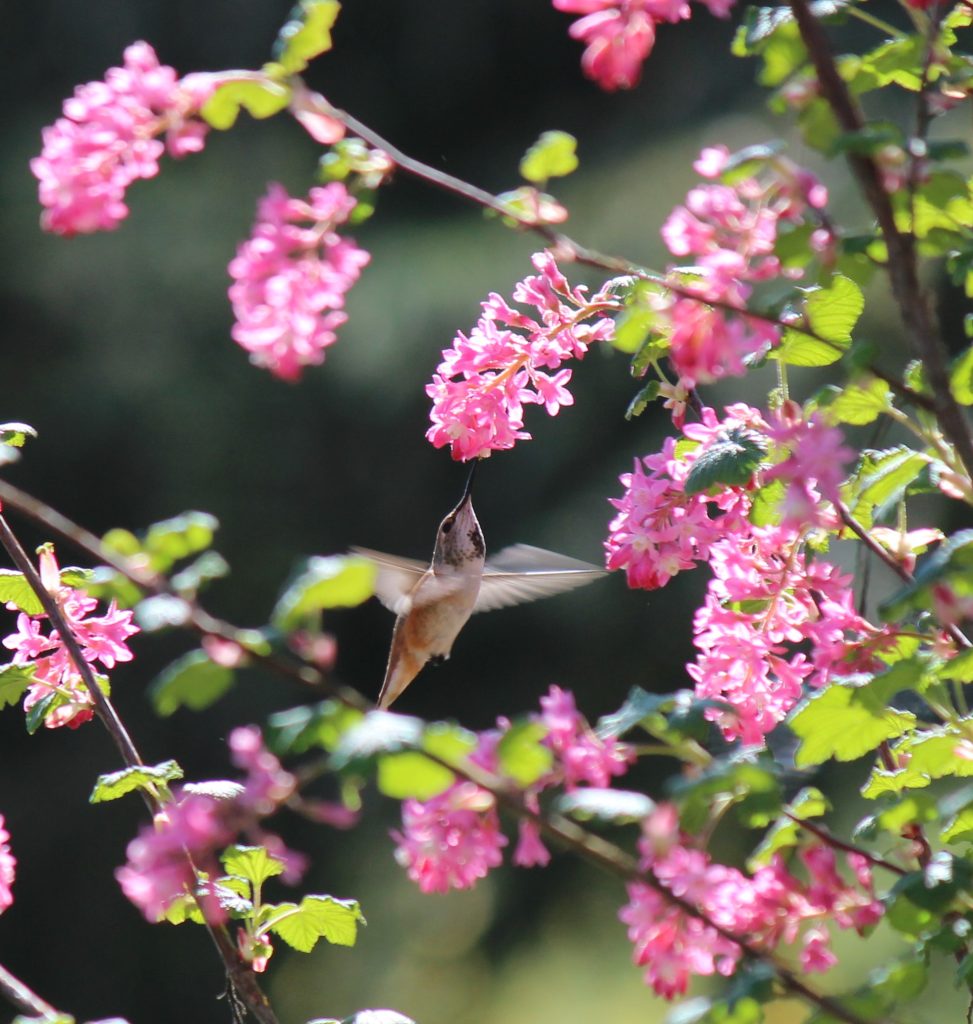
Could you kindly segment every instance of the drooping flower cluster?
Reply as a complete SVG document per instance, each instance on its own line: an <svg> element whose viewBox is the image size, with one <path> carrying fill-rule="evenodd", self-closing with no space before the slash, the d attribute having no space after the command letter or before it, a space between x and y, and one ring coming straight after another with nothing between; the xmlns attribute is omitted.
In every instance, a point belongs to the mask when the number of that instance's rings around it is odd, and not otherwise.
<svg viewBox="0 0 973 1024"><path fill-rule="evenodd" d="M727 488L714 498L701 491L686 495L685 486L694 462L706 449L707 444L733 431L763 430L764 421L758 412L740 403L728 408L721 422L711 408L702 410L702 423L684 425L684 436L701 443L698 448L677 458L675 437L667 437L661 452L636 460L632 473L619 477L626 491L620 499L609 499L618 512L609 524L609 535L605 543L608 570L625 569L629 586L652 590L666 585L672 577L709 557L710 546L731 531L745 529L749 502L742 488ZM711 506L719 517L710 516Z"/></svg>
<svg viewBox="0 0 973 1024"><path fill-rule="evenodd" d="M104 81L80 85L63 106L63 116L44 130L42 154L31 161L31 169L39 181L39 198L45 209L42 218L43 229L65 235L115 229L128 213L124 192L135 179L155 177L164 150L176 158L202 149L207 126L195 116L212 91L213 83L209 76L199 74L178 78L173 68L160 64L152 47L141 41L125 49L123 66L109 69Z"/></svg>
<svg viewBox="0 0 973 1024"><path fill-rule="evenodd" d="M232 329L233 339L250 353L251 361L284 380L297 381L304 367L324 362L324 350L336 340L335 330L348 320L343 308L346 295L371 257L351 239L340 235L337 229L346 222L357 203L342 182L334 182L311 190L307 199L292 198L280 184L272 184L258 206L258 217L250 238L241 244L228 269L233 282L228 291L236 321Z"/></svg>
<svg viewBox="0 0 973 1024"><path fill-rule="evenodd" d="M686 669L694 680L697 697L730 703L732 712L713 708L707 712L718 724L726 738L758 745L801 698L804 683L820 689L837 677L880 668L880 650L894 643L894 632L871 625L854 610L851 579L825 560L810 560L801 549L799 532L784 526L754 527L748 534L729 537L712 545L709 560L713 575L704 601L694 617L694 643L700 654ZM801 650L808 640L811 645L810 656Z"/></svg>
<svg viewBox="0 0 973 1024"><path fill-rule="evenodd" d="M608 91L632 88L638 83L643 63L653 49L657 23L673 23L690 18L690 4L684 0L553 0L554 7L560 11L582 15L570 28L570 35L587 45L581 61L584 74ZM735 0L702 0L710 12L719 17L726 17Z"/></svg>
<svg viewBox="0 0 973 1024"><path fill-rule="evenodd" d="M673 293L666 314L669 323L670 359L683 384L689 387L745 372L746 359L772 348L780 338L778 326L743 313L754 283L785 276L800 276L801 270L783 267L775 251L781 223L792 225L817 217L827 202L827 190L814 175L780 156L763 159L761 172L730 185L716 182L697 186L688 193L685 204L674 209L661 228L662 237L672 254L682 260L692 257L692 266L669 267L669 278L681 294ZM694 167L704 178L717 179L727 167L730 155L724 146L704 149ZM817 228L815 247L821 249L834 242L826 228Z"/></svg>
<svg viewBox="0 0 973 1024"><path fill-rule="evenodd" d="M26 691L24 709L29 712L37 706L47 728L66 726L76 728L93 717L94 700L57 630L52 627L46 633L47 614L29 615L22 612L18 615L16 631L2 639L3 646L15 652L12 663L33 668L32 680ZM98 602L82 591L62 584L58 564L52 548L46 547L41 552L39 561L41 580L56 602L82 652L85 662L112 670L116 663L131 661L133 656L125 641L140 630L132 622L132 610L120 611L113 600L103 616L93 616Z"/></svg>
<svg viewBox="0 0 973 1024"><path fill-rule="evenodd" d="M559 368L568 358L582 358L592 343L612 337L614 325L608 314L622 308L608 283L596 294L588 298L585 287L572 288L557 266L553 255L546 251L534 255L532 261L538 272L518 283L513 292L514 301L534 308L534 317L514 308L495 292L482 304L482 315L469 335L458 333L425 391L433 401L427 438L437 448L449 446L454 459L467 460L512 447L516 441L531 437L523 428L524 404L542 404L551 416L574 401L567 387L573 371Z"/></svg>
<svg viewBox="0 0 973 1024"><path fill-rule="evenodd" d="M0 915L13 903L12 888L15 876L16 860L9 846L10 837L5 827L4 817L0 814Z"/></svg>
<svg viewBox="0 0 973 1024"><path fill-rule="evenodd" d="M879 920L884 909L875 896L868 862L861 855L847 854L847 862L856 880L850 884L838 874L834 851L816 844L800 850L800 861L807 875L806 882L792 874L780 852L750 877L734 868L712 862L704 851L690 847L679 833L677 811L670 805L660 805L646 821L640 844L640 867L658 880L659 888L644 882L628 883L629 900L619 914L635 947L633 960L645 969L645 980L658 994L669 999L684 993L692 976L732 975L741 954L739 945L713 925L763 951L801 942L800 960L804 971L825 971L836 963L826 922L861 933ZM673 904L661 890L666 890L705 915L706 921Z"/></svg>
<svg viewBox="0 0 973 1024"><path fill-rule="evenodd" d="M242 785L225 785L219 796L185 787L157 814L153 825L145 828L127 845L127 863L115 872L123 891L149 921L159 920L173 900L188 894L199 897L208 920L221 921L226 916L213 886L198 886L196 871L204 872L211 880L219 874L218 853L242 835L264 846L285 865L283 876L286 881L297 881L304 869L303 857L287 849L278 837L259 830L259 820L273 813L296 790L296 778L282 768L277 758L264 748L258 728L246 727L233 730L229 740L234 764L248 773Z"/></svg>
<svg viewBox="0 0 973 1024"><path fill-rule="evenodd" d="M393 834L397 844L396 858L423 892L444 892L452 888L468 888L502 862L502 849L508 843L499 826L494 795L468 781L458 780L443 793L427 801L407 800L403 803L403 828ZM573 696L554 685L541 701L541 713L530 717L545 729L544 743L553 753L552 769L527 787L523 794L527 807L537 813L541 791L559 785L571 791L583 784L599 787L609 787L612 778L624 774L635 757L630 748L617 740L598 736L578 711ZM519 825L519 836L513 859L518 866L546 865L550 858L535 822L525 817ZM500 720L497 728L480 733L471 761L491 773L503 772L497 749L511 726L508 720Z"/></svg>

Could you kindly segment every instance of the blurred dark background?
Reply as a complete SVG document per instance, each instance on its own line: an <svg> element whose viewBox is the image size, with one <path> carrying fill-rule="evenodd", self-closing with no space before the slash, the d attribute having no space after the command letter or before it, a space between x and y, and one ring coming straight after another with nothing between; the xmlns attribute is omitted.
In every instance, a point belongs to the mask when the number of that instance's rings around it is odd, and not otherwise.
<svg viewBox="0 0 973 1024"><path fill-rule="evenodd" d="M0 155L0 224L7 254L0 290L3 319L1 420L25 420L40 431L9 478L98 533L116 525L136 529L189 508L207 510L222 521L217 544L233 571L204 597L211 610L244 626L264 623L282 582L303 555L341 551L356 543L425 558L437 524L460 493L465 471L423 440L429 407L422 388L457 329L469 330L488 291L509 294L539 243L403 176L382 192L377 216L354 232L373 257L349 300L350 319L323 365L289 386L252 367L229 337L226 264L251 226L256 201L273 179L300 193L313 184L318 148L286 117L210 134L206 149L130 189L131 215L115 233L66 240L41 234L29 160L75 84L102 77L128 43L143 37L179 72L260 66L289 9L284 0L45 0L4 5L5 144ZM607 96L580 75L580 48L547 0L348 0L335 32L335 49L311 69L311 84L414 156L494 191L517 186L517 159L541 131L558 127L578 137L582 169L555 191L573 211L568 231L591 246L659 263L658 225L694 179L689 164L703 144L760 142L772 132L751 84L754 68L727 55L732 26L699 10L690 23L664 28L637 90ZM422 898L391 858L395 807L372 792L361 828L350 834L286 826L288 838L314 858L306 889L359 898L370 923L354 950L319 947L310 957L279 951L268 974L270 991L286 1024L387 1004L427 1024L660 1019L661 1009L642 986L616 912L624 897L620 886L563 857L544 872L500 871L471 893ZM97 774L118 767L115 752L98 725L26 736L19 709L0 715L0 801L20 864L13 908L0 919L0 961L79 1020L120 1015L137 1024L229 1020L218 961L200 928L148 927L119 892L112 873L145 814L136 798L90 809L86 799ZM687 685L682 666L690 656L690 611L706 581L687 573L659 596L630 591L617 575L578 593L473 620L446 666L425 674L400 703L401 710L476 727L534 708L552 682L572 689L590 719L617 707L633 684L665 691ZM664 423L650 414L629 423L622 416L634 389L624 356L596 350L574 372L575 405L552 420L533 407L527 425L536 438L482 466L475 502L490 548L525 541L598 562L614 495L633 457L657 449ZM136 640L137 659L113 674L115 702L149 761L175 756L190 778L220 777L229 771L223 740L231 728L307 699L294 685L253 673L213 710L157 720L144 695L153 676L192 642L182 635ZM374 696L381 678L393 619L373 605L333 616L341 678ZM48 538L14 520L31 547ZM757 395L761 381L732 389L736 399ZM566 268L575 282L600 283L577 268ZM82 557L61 545L65 565Z"/></svg>

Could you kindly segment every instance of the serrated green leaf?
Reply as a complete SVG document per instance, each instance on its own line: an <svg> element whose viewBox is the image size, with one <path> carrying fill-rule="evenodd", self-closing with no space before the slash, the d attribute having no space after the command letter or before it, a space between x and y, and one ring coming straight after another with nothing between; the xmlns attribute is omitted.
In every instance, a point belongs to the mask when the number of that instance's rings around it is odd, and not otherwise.
<svg viewBox="0 0 973 1024"><path fill-rule="evenodd" d="M787 328L782 334L780 344L770 354L770 358L776 359L787 364L802 367L818 367L830 365L841 359L844 349L839 344L816 338L796 328Z"/></svg>
<svg viewBox="0 0 973 1024"><path fill-rule="evenodd" d="M364 718L364 713L333 700L328 700L315 705L297 707L271 715L268 721L267 740L272 750L278 754L301 754L317 746L329 752L334 750L342 736Z"/></svg>
<svg viewBox="0 0 973 1024"><path fill-rule="evenodd" d="M176 761L169 760L155 765L141 765L131 766L112 773L99 775L95 786L89 798L90 803L106 802L117 799L137 789L152 790L159 786L167 787L168 783L183 777L183 771Z"/></svg>
<svg viewBox="0 0 973 1024"><path fill-rule="evenodd" d="M632 791L618 790L607 788L583 787L562 795L555 801L555 810L559 813L583 821L595 820L615 824L636 823L647 817L655 808L655 802L645 794Z"/></svg>
<svg viewBox="0 0 973 1024"><path fill-rule="evenodd" d="M300 905L287 903L268 908L273 912L274 921L269 929L294 948L302 952L310 952L321 937L335 945L353 946L357 938L357 925L366 923L357 901L337 899L326 895L308 895L302 899Z"/></svg>
<svg viewBox="0 0 973 1024"><path fill-rule="evenodd" d="M201 117L215 130L227 130L235 124L241 110L245 110L256 119L265 119L286 108L291 98L291 90L283 84L266 79L253 80L236 79L220 83L200 110Z"/></svg>
<svg viewBox="0 0 973 1024"><path fill-rule="evenodd" d="M424 754L417 751L405 751L379 756L376 782L379 790L388 797L399 800L414 799L422 801L429 800L447 790L456 780L455 774L447 768L433 761Z"/></svg>
<svg viewBox="0 0 973 1024"><path fill-rule="evenodd" d="M221 861L228 874L244 878L256 888L261 886L267 879L282 874L285 868L284 861L270 854L263 846L249 846L235 845L228 848L221 856Z"/></svg>
<svg viewBox="0 0 973 1024"><path fill-rule="evenodd" d="M704 492L719 486L747 486L766 454L766 443L757 433L742 427L733 427L717 436L695 459L685 482L684 491L688 495Z"/></svg>
<svg viewBox="0 0 973 1024"><path fill-rule="evenodd" d="M14 570L0 569L0 603L13 605L19 610L31 616L38 616L44 614L43 605L23 574ZM59 572L62 586L81 588L91 577L91 570L75 567L66 567Z"/></svg>
<svg viewBox="0 0 973 1024"><path fill-rule="evenodd" d="M148 694L157 713L167 718L182 706L195 711L203 710L213 704L230 688L234 681L234 673L230 669L213 663L202 650L190 652L178 659L159 675L149 687Z"/></svg>
<svg viewBox="0 0 973 1024"><path fill-rule="evenodd" d="M301 0L291 17L280 30L275 48L275 55L284 74L289 75L299 73L307 67L309 61L333 48L331 32L340 11L340 4L335 0Z"/></svg>
<svg viewBox="0 0 973 1024"><path fill-rule="evenodd" d="M865 685L855 686L833 683L800 703L789 719L790 727L801 741L795 754L795 763L799 768L819 764L828 760L851 761L873 750L882 742L902 735L915 725L915 716L911 713L887 707L887 701L903 686L894 684L890 693L887 672L885 677L877 677Z"/></svg>
<svg viewBox="0 0 973 1024"><path fill-rule="evenodd" d="M881 88L889 84L894 83L910 91L918 91L922 82L926 48L924 39L920 34L901 37L883 44L862 56L862 65L870 74L874 82L873 88Z"/></svg>
<svg viewBox="0 0 973 1024"><path fill-rule="evenodd" d="M835 274L828 287L808 292L805 304L806 315L815 334L819 337L843 346L850 343L852 330L860 317L864 307L864 299L860 288L851 279Z"/></svg>
<svg viewBox="0 0 973 1024"><path fill-rule="evenodd" d="M287 587L275 606L271 619L275 626L286 633L299 628L307 618L325 609L357 606L374 594L376 567L367 557L355 556L311 557L297 577Z"/></svg>
<svg viewBox="0 0 973 1024"><path fill-rule="evenodd" d="M34 665L19 665L11 663L0 666L0 708L17 703L33 680L36 669Z"/></svg>
<svg viewBox="0 0 973 1024"><path fill-rule="evenodd" d="M665 713L672 708L674 700L673 695L649 693L640 687L636 686L631 688L624 703L618 711L600 718L596 726L596 734L603 739L620 737L649 718L653 719L655 725L664 727L666 723Z"/></svg>
<svg viewBox="0 0 973 1024"><path fill-rule="evenodd" d="M522 177L535 184L544 184L549 178L567 176L579 167L576 153L577 141L572 135L562 131L545 131L526 152L520 163L519 170Z"/></svg>
<svg viewBox="0 0 973 1024"><path fill-rule="evenodd" d="M886 382L877 378L866 382L847 385L828 406L826 411L827 417L832 423L845 423L853 425L865 425L872 422L880 415L892 407L891 391Z"/></svg>
<svg viewBox="0 0 973 1024"><path fill-rule="evenodd" d="M652 379L636 394L630 402L625 412L625 419L629 420L640 415L649 405L657 399L660 391L660 381Z"/></svg>
<svg viewBox="0 0 973 1024"><path fill-rule="evenodd" d="M781 479L775 479L752 494L752 502L749 517L750 522L757 527L777 524L781 521L782 515L781 507L787 488Z"/></svg>
<svg viewBox="0 0 973 1024"><path fill-rule="evenodd" d="M897 793L907 788L916 789L928 787L934 779L949 777L973 777L973 762L958 752L965 737L962 732L943 727L923 731L907 737L893 747L896 760L905 762L903 767L894 771L882 770L880 775L874 773L862 791L864 796L871 798L890 792Z"/></svg>
<svg viewBox="0 0 973 1024"><path fill-rule="evenodd" d="M28 424L16 422L0 423L0 445L6 445L19 448L25 444L28 437L34 438L38 436L36 430Z"/></svg>
<svg viewBox="0 0 973 1024"><path fill-rule="evenodd" d="M501 773L511 778L523 788L531 785L550 772L553 766L553 753L543 742L548 730L538 722L522 721L514 724L504 733L497 748L497 754Z"/></svg>
<svg viewBox="0 0 973 1024"><path fill-rule="evenodd" d="M973 682L973 647L963 650L937 668L936 673L938 678L949 681L953 680L964 683Z"/></svg>

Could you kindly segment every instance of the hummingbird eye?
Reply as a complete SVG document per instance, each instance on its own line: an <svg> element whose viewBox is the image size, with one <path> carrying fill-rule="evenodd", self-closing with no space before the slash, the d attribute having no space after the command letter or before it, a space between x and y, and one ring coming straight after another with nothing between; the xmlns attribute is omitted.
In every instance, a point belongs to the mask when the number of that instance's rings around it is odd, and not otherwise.
<svg viewBox="0 0 973 1024"><path fill-rule="evenodd" d="M442 531L445 533L449 533L453 526L453 520L449 519L444 522L442 526Z"/></svg>

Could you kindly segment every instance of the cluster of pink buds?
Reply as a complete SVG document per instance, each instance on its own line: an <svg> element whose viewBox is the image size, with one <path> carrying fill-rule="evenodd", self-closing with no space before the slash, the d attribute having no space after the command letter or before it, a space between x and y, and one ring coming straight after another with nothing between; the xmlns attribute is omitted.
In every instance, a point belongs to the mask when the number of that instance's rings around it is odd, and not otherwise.
<svg viewBox="0 0 973 1024"><path fill-rule="evenodd" d="M0 915L13 903L12 888L15 876L16 860L9 846L10 837L5 827L4 817L0 814Z"/></svg>

